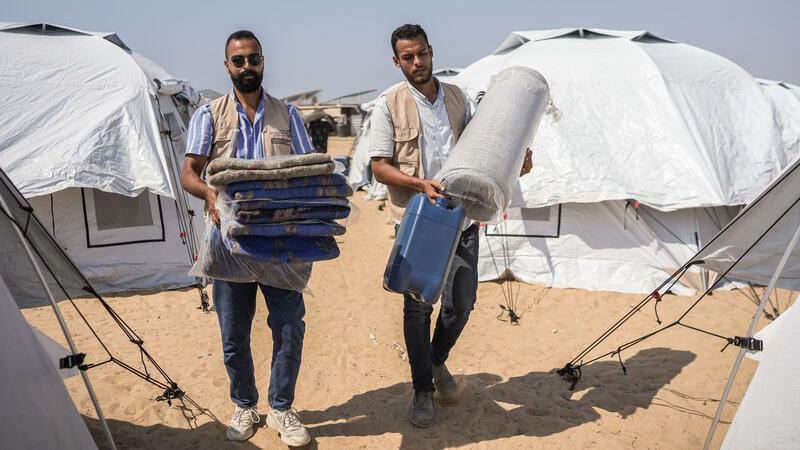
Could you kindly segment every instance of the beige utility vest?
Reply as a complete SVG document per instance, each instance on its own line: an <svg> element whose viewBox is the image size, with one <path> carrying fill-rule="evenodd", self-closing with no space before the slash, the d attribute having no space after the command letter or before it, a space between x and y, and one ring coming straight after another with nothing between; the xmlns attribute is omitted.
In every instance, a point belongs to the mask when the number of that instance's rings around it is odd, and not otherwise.
<svg viewBox="0 0 800 450"><path fill-rule="evenodd" d="M210 102L210 111L213 131L212 146L209 162L214 159L222 157L236 157L235 153L239 132L239 117L235 102L231 92ZM288 109L286 104L268 94L264 94L264 123L262 131L262 143L265 156L284 155L291 155L291 135Z"/></svg>
<svg viewBox="0 0 800 450"><path fill-rule="evenodd" d="M407 82L403 84L385 94L386 103L392 119L395 145L392 164L402 172L410 176L425 179L419 140L422 133L418 110ZM444 90L444 101L455 143L459 138L465 126L466 107L463 93L457 86L439 82L439 87ZM397 219L402 219L405 207L410 199L416 192L399 187L387 186L392 214Z"/></svg>

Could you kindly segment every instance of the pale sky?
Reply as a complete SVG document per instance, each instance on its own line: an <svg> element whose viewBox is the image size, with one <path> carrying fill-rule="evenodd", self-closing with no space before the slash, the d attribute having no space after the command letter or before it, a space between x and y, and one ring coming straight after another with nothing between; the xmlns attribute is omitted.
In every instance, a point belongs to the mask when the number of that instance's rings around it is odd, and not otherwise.
<svg viewBox="0 0 800 450"><path fill-rule="evenodd" d="M195 88L229 89L230 83L222 65L225 39L233 30L250 29L262 40L267 61L265 87L278 97L316 88L323 89L320 100L370 88L383 89L401 78L391 62L390 32L402 23L419 23L426 29L434 49L434 67L463 67L489 53L512 31L569 27L590 27L652 31L656 35L714 51L738 64L756 77L800 83L800 1L680 0L663 2L610 0L578 1L393 1L231 1L210 3L142 0L121 2L88 0L63 1L5 0L0 11L0 21L25 22L49 22L88 30L117 32L130 47L159 63L175 76L191 80Z"/></svg>

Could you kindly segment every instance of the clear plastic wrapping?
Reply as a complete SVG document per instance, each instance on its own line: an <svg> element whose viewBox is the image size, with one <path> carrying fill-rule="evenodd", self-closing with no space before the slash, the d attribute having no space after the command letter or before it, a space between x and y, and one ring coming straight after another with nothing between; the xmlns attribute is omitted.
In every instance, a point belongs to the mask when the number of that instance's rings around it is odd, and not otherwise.
<svg viewBox="0 0 800 450"><path fill-rule="evenodd" d="M346 198L353 194L344 177L338 173L316 174L305 177L254 179L249 176L241 177L230 169L223 169L216 173L228 173L232 183L215 185L220 224L216 225L208 220L199 256L189 275L236 282L257 282L274 287L299 291L305 290L311 274L313 262L332 259L340 256L335 237L345 233L346 227L358 217L357 210ZM234 160L231 166L242 163Z"/></svg>
<svg viewBox="0 0 800 450"><path fill-rule="evenodd" d="M188 274L194 276L236 282L258 282L262 284L278 288L297 291L305 290L311 275L312 263L286 263L282 264L261 262L234 255L225 244L219 226L208 220L197 260Z"/></svg>
<svg viewBox="0 0 800 450"><path fill-rule="evenodd" d="M530 145L537 127L545 111L549 98L549 88L543 76L532 69L524 67L509 67L494 77L475 114L451 152L437 178L454 201L465 209L468 218L488 223L496 220L500 213L508 206L524 160L526 147Z"/></svg>

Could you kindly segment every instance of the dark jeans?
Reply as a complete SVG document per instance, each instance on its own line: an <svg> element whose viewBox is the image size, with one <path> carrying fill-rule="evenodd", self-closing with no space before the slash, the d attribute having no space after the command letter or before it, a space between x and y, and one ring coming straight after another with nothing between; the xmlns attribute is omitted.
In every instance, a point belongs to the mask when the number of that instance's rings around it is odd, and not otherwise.
<svg viewBox="0 0 800 450"><path fill-rule="evenodd" d="M432 364L440 365L444 363L466 324L475 304L478 278L477 268L479 245L479 226L474 224L461 234L451 270L450 269L441 301L441 307L431 341L431 317L433 306L417 302L409 295L404 295L404 336L411 369L414 390L427 391L434 391L432 368Z"/></svg>
<svg viewBox="0 0 800 450"><path fill-rule="evenodd" d="M230 381L230 396L232 401L242 407L256 406L259 398L255 380L250 344L251 327L256 309L256 292L259 287L264 295L268 309L268 325L272 332L273 344L270 381L268 392L268 401L271 408L285 410L292 406L301 360L305 324L303 320L305 312L303 296L300 292L285 290L266 286L255 283L238 283L214 280L213 285L213 299L221 330L224 361Z"/></svg>

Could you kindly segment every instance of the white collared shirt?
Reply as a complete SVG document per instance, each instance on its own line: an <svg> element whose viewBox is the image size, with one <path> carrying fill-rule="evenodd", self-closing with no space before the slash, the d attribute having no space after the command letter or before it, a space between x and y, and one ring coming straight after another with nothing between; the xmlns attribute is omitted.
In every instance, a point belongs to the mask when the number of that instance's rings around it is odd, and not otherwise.
<svg viewBox="0 0 800 450"><path fill-rule="evenodd" d="M421 130L419 138L419 144L425 178L432 179L436 177L450 153L455 142L444 100L444 90L439 86L437 96L432 104L425 96L406 81L418 110ZM385 97L381 97L376 104L370 119L370 158L393 157L395 148L394 133L394 127ZM474 112L475 106L464 94L465 110L465 125L469 122Z"/></svg>

